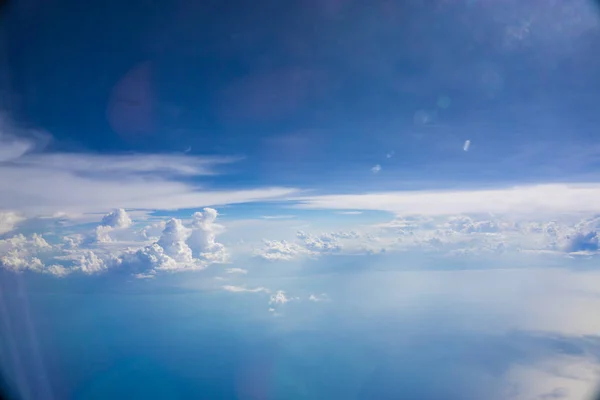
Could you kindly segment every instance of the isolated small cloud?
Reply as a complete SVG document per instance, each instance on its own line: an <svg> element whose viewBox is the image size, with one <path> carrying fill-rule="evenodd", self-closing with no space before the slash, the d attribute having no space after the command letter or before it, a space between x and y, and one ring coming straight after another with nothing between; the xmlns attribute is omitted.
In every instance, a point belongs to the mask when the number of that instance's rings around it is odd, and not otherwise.
<svg viewBox="0 0 600 400"><path fill-rule="evenodd" d="M270 305L283 305L291 301L291 299L287 297L284 291L280 290L277 291L277 292L271 295L269 302Z"/></svg>
<svg viewBox="0 0 600 400"><path fill-rule="evenodd" d="M308 299L309 301L316 302L320 302L324 301L329 300L328 296L324 293L320 294L311 294Z"/></svg>
<svg viewBox="0 0 600 400"><path fill-rule="evenodd" d="M371 172L375 174L379 173L381 170L382 169L380 165L378 164L376 165L375 166L371 168Z"/></svg>
<svg viewBox="0 0 600 400"><path fill-rule="evenodd" d="M245 269L239 268L228 268L227 270L226 268L226 273L231 274L246 274L249 272Z"/></svg>
<svg viewBox="0 0 600 400"><path fill-rule="evenodd" d="M466 153L469 149L471 144L471 141L469 140L467 140L464 142L463 149Z"/></svg>
<svg viewBox="0 0 600 400"><path fill-rule="evenodd" d="M222 289L229 292L238 293L261 293L259 292L269 293L269 290L263 287L251 288L247 288L239 286L227 285L223 286L222 285Z"/></svg>

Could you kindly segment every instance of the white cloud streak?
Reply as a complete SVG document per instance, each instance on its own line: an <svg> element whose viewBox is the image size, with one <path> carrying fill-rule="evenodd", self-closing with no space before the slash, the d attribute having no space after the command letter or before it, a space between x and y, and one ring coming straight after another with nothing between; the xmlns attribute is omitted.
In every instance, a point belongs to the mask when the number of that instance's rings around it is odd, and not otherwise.
<svg viewBox="0 0 600 400"><path fill-rule="evenodd" d="M316 196L296 197L295 200L300 202L298 208L346 210L381 210L403 215L445 215L491 213L539 214L544 213L591 213L600 212L600 184L546 184L542 185L522 186L503 189L452 191L396 191L360 194L340 194Z"/></svg>

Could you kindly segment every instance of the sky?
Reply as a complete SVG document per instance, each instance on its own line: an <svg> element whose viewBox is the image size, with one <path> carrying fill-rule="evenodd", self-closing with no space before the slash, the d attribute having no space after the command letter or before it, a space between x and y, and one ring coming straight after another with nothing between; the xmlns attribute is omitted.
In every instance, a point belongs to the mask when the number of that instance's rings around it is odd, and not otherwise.
<svg viewBox="0 0 600 400"><path fill-rule="evenodd" d="M0 381L21 399L163 398L280 399L580 399L592 396L600 381L600 272L597 267L600 253L600 143L598 139L600 88L600 7L589 0L403 0L177 1L161 4L145 0L88 5L73 0L8 2L0 12L0 300Z"/></svg>

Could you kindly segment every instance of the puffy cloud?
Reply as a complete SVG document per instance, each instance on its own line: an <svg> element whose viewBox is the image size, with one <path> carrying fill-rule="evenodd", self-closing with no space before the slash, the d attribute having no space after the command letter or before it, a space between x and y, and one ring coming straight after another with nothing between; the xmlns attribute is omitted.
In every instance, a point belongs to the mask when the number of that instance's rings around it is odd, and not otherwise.
<svg viewBox="0 0 600 400"><path fill-rule="evenodd" d="M306 249L295 243L282 240L281 241L275 240L263 240L263 247L255 252L256 256L263 258L270 261L286 261L291 260L299 256L307 253Z"/></svg>
<svg viewBox="0 0 600 400"><path fill-rule="evenodd" d="M21 234L0 241L0 266L11 271L18 272L28 270L40 272L44 272L44 265L40 257L52 249L42 236L35 234L28 238Z"/></svg>
<svg viewBox="0 0 600 400"><path fill-rule="evenodd" d="M24 220L24 218L18 214L14 212L0 212L0 234L3 234L12 231L16 225L20 222Z"/></svg>
<svg viewBox="0 0 600 400"><path fill-rule="evenodd" d="M194 213L192 223L190 228L184 226L181 220L173 218L167 222L158 241L135 251L123 254L120 258L120 264L133 272L151 274L161 271L195 270L204 268L210 264L225 262L227 257L226 248L220 243L216 242L216 233L221 227L214 223L218 214L216 210L207 207L203 212Z"/></svg>
<svg viewBox="0 0 600 400"><path fill-rule="evenodd" d="M157 241L160 236L166 225L166 221L162 220L146 226L138 231L139 237L144 240L152 240Z"/></svg>
<svg viewBox="0 0 600 400"><path fill-rule="evenodd" d="M197 212L193 214L192 231L190 236L187 241L188 245L192 250L194 257L200 258L215 263L224 263L227 259L227 254L224 246L220 243L216 243L216 234L222 230L222 226L215 224L218 213L214 208L204 208L203 212Z"/></svg>
<svg viewBox="0 0 600 400"><path fill-rule="evenodd" d="M105 226L113 228L126 228L132 225L132 221L124 209L116 209L103 217L100 224L101 226Z"/></svg>
<svg viewBox="0 0 600 400"><path fill-rule="evenodd" d="M89 250L84 250L75 254L71 257L73 269L80 271L86 274L92 274L102 272L107 268L107 266L104 261L96 255L93 251Z"/></svg>
<svg viewBox="0 0 600 400"><path fill-rule="evenodd" d="M193 259L191 250L186 241L190 233L189 229L185 228L179 219L172 218L167 223L160 238L156 244L161 247L166 255L174 259L175 261L183 263L191 263Z"/></svg>
<svg viewBox="0 0 600 400"><path fill-rule="evenodd" d="M317 256L323 254L330 254L339 253L343 247L339 240L348 240L361 238L356 231L343 232L343 231L328 233L323 233L316 235L306 233L303 231L298 231L296 235L298 241L294 242L273 240L263 240L263 247L255 251L256 256L272 261L288 261L303 256Z"/></svg>
<svg viewBox="0 0 600 400"><path fill-rule="evenodd" d="M338 241L338 235L325 233L318 236L314 236L307 234L302 231L297 232L297 237L302 241L305 248L310 251L314 253L332 253L339 252L342 248Z"/></svg>
<svg viewBox="0 0 600 400"><path fill-rule="evenodd" d="M112 241L112 238L110 237L110 233L113 229L111 226L100 225L95 228L91 234L87 237L85 242L88 244L97 243L108 243Z"/></svg>
<svg viewBox="0 0 600 400"><path fill-rule="evenodd" d="M375 174L379 173L381 170L382 169L380 165L378 164L376 165L375 166L371 168L371 172Z"/></svg>

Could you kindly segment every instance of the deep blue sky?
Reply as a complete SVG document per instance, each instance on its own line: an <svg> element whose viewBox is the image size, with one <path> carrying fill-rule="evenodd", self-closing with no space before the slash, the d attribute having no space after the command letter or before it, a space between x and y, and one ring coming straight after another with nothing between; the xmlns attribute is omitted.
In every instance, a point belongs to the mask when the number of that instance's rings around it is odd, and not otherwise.
<svg viewBox="0 0 600 400"><path fill-rule="evenodd" d="M405 188L415 186L415 181L438 187L496 182L583 181L595 178L597 112L600 59L598 16L592 2L532 1L380 1L328 0L197 2L182 0L161 4L152 1L104 2L92 5L70 0L49 3L34 1L13 2L4 17L5 59L2 84L9 95L3 99L11 115L21 123L49 131L55 139L50 149L73 151L115 152L132 151L243 155L247 160L230 168L233 175L216 181L214 185L288 185L352 189L358 179L364 188ZM373 181L370 167L381 163L383 172ZM471 151L465 155L461 145L471 139Z"/></svg>

